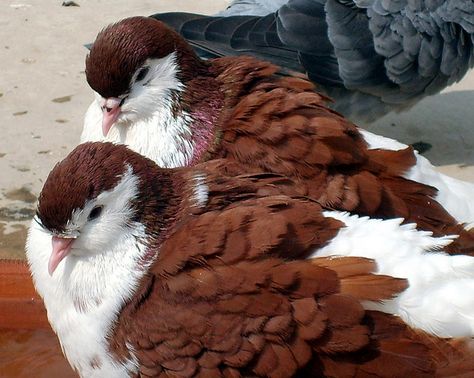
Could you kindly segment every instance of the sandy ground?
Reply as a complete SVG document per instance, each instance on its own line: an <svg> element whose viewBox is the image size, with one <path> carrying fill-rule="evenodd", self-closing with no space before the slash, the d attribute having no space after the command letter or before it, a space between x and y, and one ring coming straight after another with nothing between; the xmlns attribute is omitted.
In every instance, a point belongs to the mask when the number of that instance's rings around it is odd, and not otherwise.
<svg viewBox="0 0 474 378"><path fill-rule="evenodd" d="M85 79L84 70L84 59L87 52L83 44L93 41L98 31L107 24L125 17L171 11L185 11L210 14L222 9L228 2L224 0L182 1L170 0L153 1L105 0L76 0L79 6L63 7L60 0L41 0L15 1L5 0L0 2L0 120L0 257L22 258L27 226L35 210L35 203L43 182L52 166L63 157L78 143L82 125L83 115L93 97ZM474 137L472 123L474 112L474 71L462 81L441 94L424 100L408 112L388 115L369 127L372 131L410 143L423 141L433 146L425 155L444 172L465 180L474 181Z"/></svg>

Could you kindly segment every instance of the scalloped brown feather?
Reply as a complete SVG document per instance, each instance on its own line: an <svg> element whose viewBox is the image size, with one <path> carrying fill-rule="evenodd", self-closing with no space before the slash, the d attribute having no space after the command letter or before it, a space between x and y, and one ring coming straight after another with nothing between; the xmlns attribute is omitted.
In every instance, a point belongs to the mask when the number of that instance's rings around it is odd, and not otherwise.
<svg viewBox="0 0 474 378"><path fill-rule="evenodd" d="M436 237L448 234L461 235L446 249L451 253L473 254L474 248L474 235L462 227L435 199L437 189L401 177L417 162L412 147L397 151L370 150L357 127L327 107L327 98L315 92L312 84L303 78L278 76L276 66L248 57L233 57L213 60L210 69L224 96L224 105L221 115L217 121L215 144L210 146L204 159L224 158L241 164L241 172L271 172L281 174L294 180L299 192L316 199L324 208L348 211L358 214L384 218L403 217L408 222L414 222L422 229L432 231Z"/></svg>
<svg viewBox="0 0 474 378"><path fill-rule="evenodd" d="M263 198L258 195L260 189L281 178L277 175L241 175L226 184L224 176L216 174L217 185L208 181L213 197L202 211L189 212L186 205L178 210L177 221L160 248L158 257L131 302L125 305L110 337L111 348L120 360L128 358L126 343L132 346L140 365L140 375L146 377L191 376L330 377L362 377L371 374L375 377L433 377L439 366L448 370L458 345L413 331L393 316L363 311L360 300L382 300L391 298L407 286L404 280L372 274L375 262L362 258L324 258L304 259L313 250L322 246L338 232L341 222L323 217L321 205L309 199L280 194ZM214 170L224 169L224 163L216 161L210 164ZM225 167L230 173L235 168L231 165ZM462 343L458 352L466 354ZM246 192L248 197L236 202ZM232 185L230 191L226 191L226 185Z"/></svg>

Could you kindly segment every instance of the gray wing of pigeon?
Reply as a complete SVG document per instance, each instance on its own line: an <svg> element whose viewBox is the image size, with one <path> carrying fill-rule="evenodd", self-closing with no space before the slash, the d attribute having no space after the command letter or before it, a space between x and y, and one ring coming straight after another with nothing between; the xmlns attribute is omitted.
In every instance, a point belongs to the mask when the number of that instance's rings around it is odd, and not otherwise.
<svg viewBox="0 0 474 378"><path fill-rule="evenodd" d="M275 3L262 0L235 1L221 14L249 13L237 16L215 17L177 13L154 15L176 29L194 45L199 54L207 58L228 55L249 54L268 60L288 69L305 73L335 100L334 108L357 121L371 121L392 110L401 110L461 79L474 63L473 53L474 33L474 0L288 0L275 11L262 16L255 16L256 8L270 4L265 12L275 8Z"/></svg>

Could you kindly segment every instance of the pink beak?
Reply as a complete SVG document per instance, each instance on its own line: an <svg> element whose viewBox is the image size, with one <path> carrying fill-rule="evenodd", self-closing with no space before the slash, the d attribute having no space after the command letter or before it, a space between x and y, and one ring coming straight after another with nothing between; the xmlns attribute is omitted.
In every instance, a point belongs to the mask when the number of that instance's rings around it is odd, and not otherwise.
<svg viewBox="0 0 474 378"><path fill-rule="evenodd" d="M103 136L106 137L110 129L113 125L119 116L121 112L120 104L122 100L118 98L110 97L112 98L102 99L102 104L101 106L103 111L103 115L102 126Z"/></svg>
<svg viewBox="0 0 474 378"><path fill-rule="evenodd" d="M48 267L48 271L51 276L61 261L70 253L72 243L76 239L72 238L65 238L54 236L52 238L52 252L49 260Z"/></svg>

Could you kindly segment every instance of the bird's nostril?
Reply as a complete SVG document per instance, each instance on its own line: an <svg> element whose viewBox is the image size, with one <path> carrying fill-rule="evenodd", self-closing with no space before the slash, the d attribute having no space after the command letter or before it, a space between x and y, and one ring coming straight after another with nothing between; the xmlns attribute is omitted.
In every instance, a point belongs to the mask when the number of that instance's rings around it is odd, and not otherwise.
<svg viewBox="0 0 474 378"><path fill-rule="evenodd" d="M113 109L112 108L106 107L105 108L107 112L109 112Z"/></svg>

